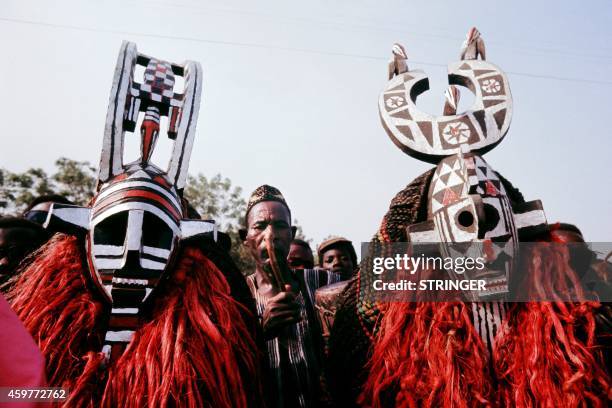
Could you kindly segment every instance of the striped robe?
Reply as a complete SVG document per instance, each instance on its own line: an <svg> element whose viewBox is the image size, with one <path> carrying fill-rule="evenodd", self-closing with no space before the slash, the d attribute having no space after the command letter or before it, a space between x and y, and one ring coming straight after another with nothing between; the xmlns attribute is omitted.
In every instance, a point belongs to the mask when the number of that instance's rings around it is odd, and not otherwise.
<svg viewBox="0 0 612 408"><path fill-rule="evenodd" d="M279 407L313 407L319 405L322 346L321 330L314 307L315 292L318 288L340 281L340 275L320 269L306 269L304 270L295 270L301 289L300 294L296 297L296 301L301 307L301 321L285 328L279 336L266 342L268 369L268 406L272 408ZM247 282L256 302L258 316L261 322L267 301L258 293L255 274L247 276Z"/></svg>

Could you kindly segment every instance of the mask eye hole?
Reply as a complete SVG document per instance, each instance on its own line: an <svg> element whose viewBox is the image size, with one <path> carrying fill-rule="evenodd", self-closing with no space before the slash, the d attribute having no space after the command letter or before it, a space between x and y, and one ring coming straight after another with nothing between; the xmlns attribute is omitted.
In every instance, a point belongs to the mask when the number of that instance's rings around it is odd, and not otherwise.
<svg viewBox="0 0 612 408"><path fill-rule="evenodd" d="M485 219L484 232L486 232L494 230L498 224L500 220L499 211L492 205L485 202L484 207Z"/></svg>
<svg viewBox="0 0 612 408"><path fill-rule="evenodd" d="M174 235L170 227L162 220L157 216L149 212L145 212L143 219L143 246L166 249L170 250L171 248Z"/></svg>
<svg viewBox="0 0 612 408"><path fill-rule="evenodd" d="M462 227L467 228L472 226L474 222L474 218L473 214L469 211L467 210L463 210L458 214L457 219L458 222Z"/></svg>
<svg viewBox="0 0 612 408"><path fill-rule="evenodd" d="M94 242L96 245L100 245L123 246L125 241L128 217L128 213L125 211L110 216L99 223L98 223L94 229Z"/></svg>

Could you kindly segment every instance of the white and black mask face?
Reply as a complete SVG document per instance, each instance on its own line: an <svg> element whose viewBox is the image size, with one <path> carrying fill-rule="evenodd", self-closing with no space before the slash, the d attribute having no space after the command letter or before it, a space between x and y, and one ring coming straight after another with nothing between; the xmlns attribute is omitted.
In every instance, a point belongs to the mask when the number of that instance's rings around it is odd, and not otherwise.
<svg viewBox="0 0 612 408"><path fill-rule="evenodd" d="M509 274L518 249L518 235L510 202L498 176L488 164L478 155L460 153L443 159L435 171L430 187L429 196L429 217L433 222L434 234L429 236L440 242L440 250L444 256L457 257L485 258L486 269L479 271L465 272L467 279L484 279L487 283L487 291L491 294L507 291ZM454 271L448 272L457 277Z"/></svg>
<svg viewBox="0 0 612 408"><path fill-rule="evenodd" d="M103 186L94 202L88 239L90 247L89 255L95 281L104 291L113 304L120 302L122 307L138 307L158 284L171 259L180 235L180 225L181 211L178 198L171 189L165 189L151 178L147 179L143 171L118 182Z"/></svg>

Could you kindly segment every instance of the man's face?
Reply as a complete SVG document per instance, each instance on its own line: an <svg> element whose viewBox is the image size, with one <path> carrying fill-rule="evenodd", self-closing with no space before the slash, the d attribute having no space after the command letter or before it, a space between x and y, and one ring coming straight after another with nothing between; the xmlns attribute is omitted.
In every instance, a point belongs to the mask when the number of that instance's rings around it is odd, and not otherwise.
<svg viewBox="0 0 612 408"><path fill-rule="evenodd" d="M355 268L348 250L341 247L337 247L326 250L322 255L321 263L322 269L326 269L339 274L345 279L352 276Z"/></svg>
<svg viewBox="0 0 612 408"><path fill-rule="evenodd" d="M247 222L247 231L245 243L254 259L258 268L269 265L270 259L267 249L267 244L269 241L277 254L279 259L286 259L289 252L290 244L293 238L289 213L286 207L281 203L274 201L264 201L253 206L248 215Z"/></svg>
<svg viewBox="0 0 612 408"><path fill-rule="evenodd" d="M40 240L33 231L27 228L12 227L10 228L0 228L0 282L4 278L12 275L23 258L36 248L36 245Z"/></svg>
<svg viewBox="0 0 612 408"><path fill-rule="evenodd" d="M298 244L292 243L290 247L289 255L287 259L290 267L294 269L309 269L314 267L314 260L312 252L307 248L303 246Z"/></svg>

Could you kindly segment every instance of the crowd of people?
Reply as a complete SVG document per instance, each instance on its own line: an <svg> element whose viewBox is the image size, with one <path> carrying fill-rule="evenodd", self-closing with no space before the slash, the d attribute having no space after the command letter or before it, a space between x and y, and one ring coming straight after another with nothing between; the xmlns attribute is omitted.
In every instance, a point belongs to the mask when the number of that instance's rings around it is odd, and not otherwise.
<svg viewBox="0 0 612 408"><path fill-rule="evenodd" d="M358 267L356 252L350 240L337 236L326 239L317 247L316 256L307 241L294 238L296 228L291 226L291 211L279 190L265 184L254 191L249 200L244 225L240 235L256 265L255 271L236 271L229 256L231 244L226 235L220 231L217 242L202 242L225 263L226 278L232 289L232 295L247 306L254 300L253 312L260 324L252 334L259 340L262 377L253 381L265 391L264 406L317 406L331 404L331 397L325 386L324 370L327 350L324 345L329 335L330 326L325 324L325 306L316 301L317 291L337 283L344 284L356 274ZM62 236L61 228L56 230L48 220L51 207L55 204L73 205L67 198L57 195L49 195L35 198L20 215L0 218L0 275L2 282L2 292L10 297L16 293L14 286L22 284L18 275L29 272L32 262L54 243L53 235ZM41 371L32 371L18 380L12 375L15 385L30 386L47 384L48 375L40 359L35 359ZM280 287L274 282L271 270L271 247L277 257L274 261L281 272L284 286ZM0 361L0 368L5 371L19 371L14 365ZM18 369L32 370L32 364L26 364ZM19 330L21 338L32 339ZM184 200L185 209L189 211L189 204ZM191 209L191 216L200 216ZM323 336L324 325L328 336ZM248 296L244 283L248 286Z"/></svg>
<svg viewBox="0 0 612 408"><path fill-rule="evenodd" d="M255 318L251 333L255 345L252 350L258 361L257 378L249 378L251 392L246 404L275 407L312 406L350 406L363 404L367 387L388 387L383 376L374 383L364 375L371 351L374 328L381 305L360 304L356 290L359 265L353 245L346 237L331 237L318 245L315 257L308 241L294 239L295 229L291 224L291 211L281 192L272 186L262 185L253 192L249 200L240 236L255 262L255 271L237 271L231 264L229 243L204 241L200 243L225 273L231 295L248 308ZM48 227L49 210L54 203L72 204L62 196L42 196L35 199L20 216L0 218L0 261L3 293L15 300L20 285L26 280L18 275L31 273L36 258L44 257L45 251L63 234ZM37 386L48 385L58 367L46 367L35 344L13 315L6 316L5 342L18 349L25 363L16 366L11 348L0 354L11 355L10 362L0 359L0 380L15 386ZM559 223L550 234L558 242L581 242L582 237L577 227ZM605 384L605 366L595 364L597 354L592 354L590 376ZM604 344L609 343L609 321L602 312L603 325L597 337ZM338 306L342 308L339 315L340 323L334 328L333 349L330 356L330 337ZM410 359L410 355L403 355L402 347L396 351L390 347L385 351L397 353L393 360L400 358ZM400 331L391 334L395 339L407 341L411 334ZM392 406L394 401L377 401L373 405ZM275 280L275 268L280 270L282 285ZM394 374L385 366L386 377L393 378ZM405 315L410 316L409 306L403 305ZM414 191L414 185L409 185L406 190ZM6 314L8 306L5 301L3 308ZM52 381L53 386L65 383ZM415 183L423 183L422 176ZM46 318L55 318L51 312Z"/></svg>

